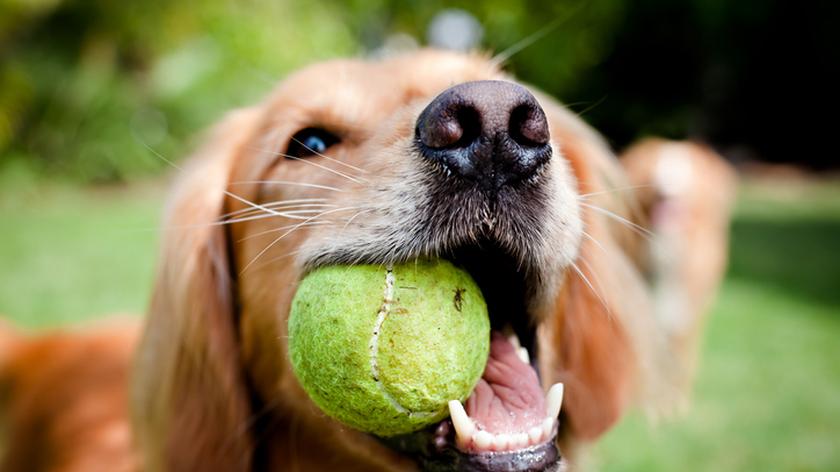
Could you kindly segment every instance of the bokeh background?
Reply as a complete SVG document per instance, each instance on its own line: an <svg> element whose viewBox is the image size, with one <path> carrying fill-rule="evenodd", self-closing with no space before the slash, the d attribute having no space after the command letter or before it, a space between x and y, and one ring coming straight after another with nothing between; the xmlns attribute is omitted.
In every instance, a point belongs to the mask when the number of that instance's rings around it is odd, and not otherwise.
<svg viewBox="0 0 840 472"><path fill-rule="evenodd" d="M708 327L693 409L683 418L651 424L639 414L631 414L597 446L590 467L600 470L695 470L699 471L840 470L840 185L835 137L840 40L840 3L767 0L595 0L555 1L233 0L119 2L103 0L0 0L0 314L27 329L43 330L81 323L116 313L140 314L145 309L156 257L157 222L169 179L176 173L159 155L175 161L192 147L199 133L228 109L260 100L286 73L305 64L338 56L371 56L424 44L471 45L508 56L507 69L557 97L601 131L617 150L648 134L710 143L741 170L743 182L733 225L730 269Z"/></svg>

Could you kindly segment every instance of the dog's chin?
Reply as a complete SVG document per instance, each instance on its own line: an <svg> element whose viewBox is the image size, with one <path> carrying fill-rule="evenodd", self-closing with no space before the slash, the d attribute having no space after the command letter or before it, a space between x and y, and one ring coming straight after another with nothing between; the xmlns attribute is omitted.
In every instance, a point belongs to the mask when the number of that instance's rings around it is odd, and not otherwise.
<svg viewBox="0 0 840 472"><path fill-rule="evenodd" d="M426 471L444 472L449 471L472 472L533 471L562 471L566 469L565 464L560 455L554 441L545 441L540 444L510 451L467 452L460 449L455 445L455 439L451 420L447 419L439 424L415 433L380 440L390 447L404 454L410 455Z"/></svg>

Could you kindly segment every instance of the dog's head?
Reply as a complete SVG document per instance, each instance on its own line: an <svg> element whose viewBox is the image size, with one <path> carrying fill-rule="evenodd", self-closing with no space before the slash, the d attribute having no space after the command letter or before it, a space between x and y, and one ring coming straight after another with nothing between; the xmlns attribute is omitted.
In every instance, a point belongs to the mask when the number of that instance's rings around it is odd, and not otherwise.
<svg viewBox="0 0 840 472"><path fill-rule="evenodd" d="M557 443L567 452L575 442L596 437L618 418L644 368L644 346L633 314L647 309L638 277L624 250L630 239L626 227L606 217L626 218L626 206L608 190L622 184L614 159L596 134L552 100L517 83L485 57L426 51L375 62L347 60L314 65L288 78L264 104L231 114L184 173L165 221L162 260L145 338L141 346L134 390L135 424L149 468L193 469L204 463L234 471L275 463L360 470L421 467L445 470L540 470L558 465ZM396 263L420 257L444 257L467 269L482 288L495 332L491 360L507 366L510 383L488 379L467 403L468 424L450 420L410 436L380 440L338 424L318 411L297 383L287 358L287 317L298 279L308 270L328 264ZM555 381L566 384L566 400L558 423L541 397ZM472 437L476 428L499 434ZM506 340L515 334L522 349Z"/></svg>

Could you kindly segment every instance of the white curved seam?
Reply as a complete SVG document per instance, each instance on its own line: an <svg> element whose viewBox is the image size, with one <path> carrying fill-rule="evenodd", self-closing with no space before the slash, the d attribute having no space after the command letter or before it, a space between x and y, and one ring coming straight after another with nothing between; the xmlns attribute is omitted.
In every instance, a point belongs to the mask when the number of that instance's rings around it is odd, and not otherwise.
<svg viewBox="0 0 840 472"><path fill-rule="evenodd" d="M401 405L387 390L381 381L379 376L378 357L378 343L382 325L390 312L393 301L394 294L395 278L393 272L393 268L390 264L386 269L385 284L383 298L383 302L377 316L369 346L371 356L370 360L371 374L377 386L382 394L386 399L399 413L411 414L411 412Z"/></svg>

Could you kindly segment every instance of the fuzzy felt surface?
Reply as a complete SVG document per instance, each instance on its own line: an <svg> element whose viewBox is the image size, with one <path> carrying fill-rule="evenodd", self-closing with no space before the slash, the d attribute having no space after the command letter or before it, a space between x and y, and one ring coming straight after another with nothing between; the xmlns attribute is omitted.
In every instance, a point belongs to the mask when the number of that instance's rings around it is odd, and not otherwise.
<svg viewBox="0 0 840 472"><path fill-rule="evenodd" d="M478 287L466 272L443 260L421 261L389 267L374 265L334 266L317 269L302 279L293 302L289 320L289 338L290 357L295 374L310 398L327 414L354 428L382 436L391 436L411 432L447 417L447 401L455 399L465 401L481 376L489 355L490 325L486 305Z"/></svg>

